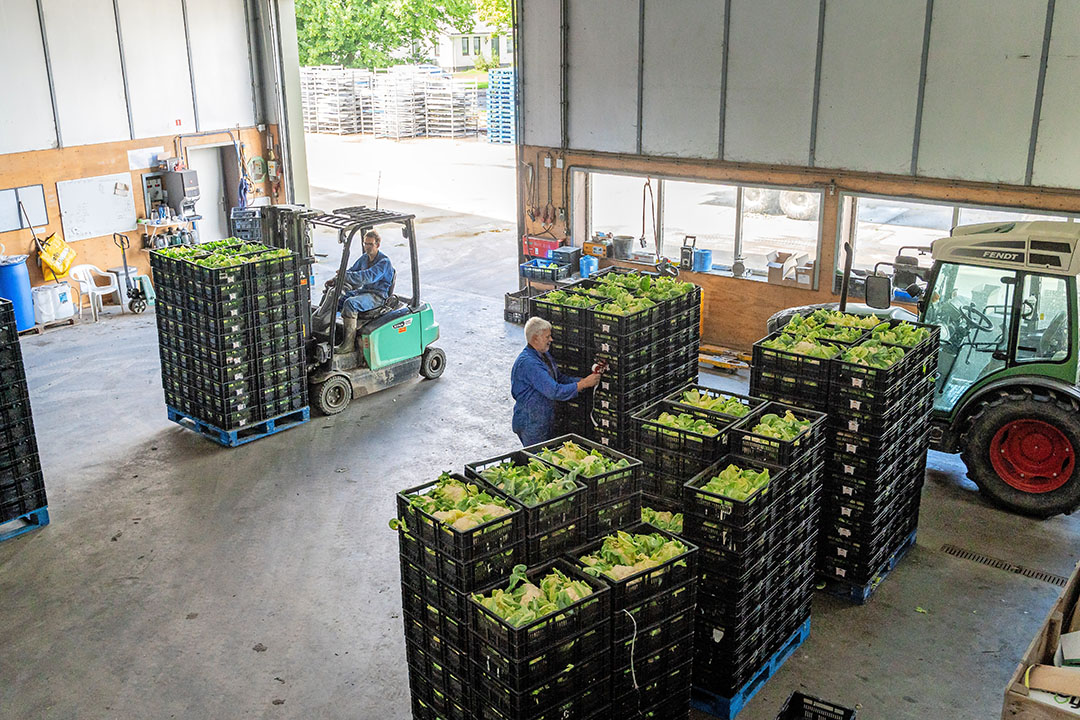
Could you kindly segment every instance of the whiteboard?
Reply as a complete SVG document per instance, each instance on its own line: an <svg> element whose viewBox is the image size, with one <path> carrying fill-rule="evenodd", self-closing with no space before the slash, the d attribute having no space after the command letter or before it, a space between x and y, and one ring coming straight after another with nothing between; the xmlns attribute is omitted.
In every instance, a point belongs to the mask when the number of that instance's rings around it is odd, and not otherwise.
<svg viewBox="0 0 1080 720"><path fill-rule="evenodd" d="M130 173L123 172L103 176L60 182L56 183L65 241L69 242L134 230L136 226L136 214Z"/></svg>

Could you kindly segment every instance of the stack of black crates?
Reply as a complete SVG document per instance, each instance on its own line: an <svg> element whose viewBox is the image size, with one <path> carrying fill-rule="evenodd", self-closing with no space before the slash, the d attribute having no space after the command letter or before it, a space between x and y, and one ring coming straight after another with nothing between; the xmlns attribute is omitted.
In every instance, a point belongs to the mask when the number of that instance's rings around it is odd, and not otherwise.
<svg viewBox="0 0 1080 720"><path fill-rule="evenodd" d="M694 686L706 706L715 707L716 701L738 697L743 688L758 678L770 676L773 661L806 639L815 568L818 514L826 416L822 413L749 398L752 411L726 428L730 453L686 483L684 494L684 536L700 546L700 578L695 653ZM743 470L769 470L769 485L741 501L707 491L703 487L731 463ZM808 428L792 440L785 441L753 432L764 414L783 415L790 409L798 420L811 422Z"/></svg>
<svg viewBox="0 0 1080 720"><path fill-rule="evenodd" d="M583 435L615 450L629 452L633 441L633 413L696 379L700 339L701 288L695 285L689 293L627 315L620 315L557 304L540 296L532 300L533 314L548 320L553 326L551 350L563 373L582 377L589 374L595 361L604 360L608 367L596 389L562 405L557 412L556 427L561 431ZM570 293L584 293L600 282L590 277L564 288ZM606 272L625 273L629 271L613 268Z"/></svg>
<svg viewBox="0 0 1080 720"><path fill-rule="evenodd" d="M0 297L0 525L46 509L47 501L32 416L23 361L12 302ZM39 525L47 523L47 514L33 523Z"/></svg>
<svg viewBox="0 0 1080 720"><path fill-rule="evenodd" d="M397 498L398 519L406 524L399 534L403 612L413 717L417 720L472 720L477 717L473 690L477 663L476 642L470 630L470 595L496 582L505 582L515 565L524 559L525 519L523 510L511 500L507 501L516 511L467 531L458 531L411 505L410 497L429 491L435 482L399 492ZM462 475L455 478L469 483Z"/></svg>
<svg viewBox="0 0 1080 720"><path fill-rule="evenodd" d="M893 557L911 544L917 527L921 495L925 475L940 330L935 326L921 325L930 335L914 348L905 348L904 358L885 370L834 360L829 400L830 442L827 453L819 570L827 578L857 587L868 587L888 570Z"/></svg>
<svg viewBox="0 0 1080 720"><path fill-rule="evenodd" d="M780 400L828 414L825 449L818 566L819 574L839 585L840 592L862 602L898 556L914 540L926 463L940 329L935 326L909 322L912 326L925 329L929 335L915 347L904 347L904 357L888 368L879 369L842 361L839 356L825 360L763 346L781 330L754 344L750 391L755 396ZM840 352L873 337L870 329L849 341L818 340L823 344L836 346ZM900 321L887 321L894 327Z"/></svg>
<svg viewBox="0 0 1080 720"><path fill-rule="evenodd" d="M578 475L577 480L586 486L584 513L584 533L581 541L591 541L609 534L624 527L638 524L641 517L642 495L642 463L638 460L573 434L568 434L543 443L524 448L523 452L567 473L570 469L545 460L539 456L546 449L558 450L567 442L572 442L584 449L594 451L617 462L625 459L626 466L591 476Z"/></svg>
<svg viewBox="0 0 1080 720"><path fill-rule="evenodd" d="M155 250L150 257L158 299L157 320L163 385L169 410L228 433L307 408L308 402L304 350L307 276L301 271L297 254L261 259L219 269L196 264L202 253L178 260ZM253 257L270 248L263 246L246 254Z"/></svg>

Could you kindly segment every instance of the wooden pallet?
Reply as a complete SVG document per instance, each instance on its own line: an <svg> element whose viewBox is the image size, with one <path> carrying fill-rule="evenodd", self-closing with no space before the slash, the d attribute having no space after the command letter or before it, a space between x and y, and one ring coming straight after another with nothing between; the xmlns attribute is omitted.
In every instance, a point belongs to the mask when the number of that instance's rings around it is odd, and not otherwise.
<svg viewBox="0 0 1080 720"><path fill-rule="evenodd" d="M47 329L64 325L70 325L74 326L77 322L77 319L74 315L73 317L61 320L38 324L19 332L19 336L27 335L32 333L38 335L43 333Z"/></svg>
<svg viewBox="0 0 1080 720"><path fill-rule="evenodd" d="M192 430L225 447L236 447L291 428L310 421L310 408L306 407L238 429L230 430L223 430L183 412L167 406L168 419L186 428Z"/></svg>

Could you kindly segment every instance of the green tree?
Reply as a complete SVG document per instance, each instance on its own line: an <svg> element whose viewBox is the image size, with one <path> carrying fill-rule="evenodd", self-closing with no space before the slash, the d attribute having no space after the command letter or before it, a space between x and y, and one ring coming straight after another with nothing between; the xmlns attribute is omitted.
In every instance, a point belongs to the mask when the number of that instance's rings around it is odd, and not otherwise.
<svg viewBox="0 0 1080 720"><path fill-rule="evenodd" d="M482 21L493 27L498 35L509 34L512 29L513 23L512 0L475 0L477 16Z"/></svg>
<svg viewBox="0 0 1080 720"><path fill-rule="evenodd" d="M402 49L410 50L417 46L431 46L443 29L454 29L468 32L473 28L474 0L295 0L300 64L305 65L334 64L355 67L384 67L392 63L392 54Z"/></svg>

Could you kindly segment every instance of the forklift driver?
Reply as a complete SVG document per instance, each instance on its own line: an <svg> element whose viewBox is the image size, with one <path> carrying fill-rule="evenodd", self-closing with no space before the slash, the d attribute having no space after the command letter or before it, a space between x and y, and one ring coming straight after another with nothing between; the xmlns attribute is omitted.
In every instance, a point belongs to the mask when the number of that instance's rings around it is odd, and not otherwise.
<svg viewBox="0 0 1080 720"><path fill-rule="evenodd" d="M344 287L346 291L339 302L339 309L343 318L344 334L342 342L334 351L338 353L352 352L355 340L359 313L369 311L382 306L387 299L392 283L394 272L390 259L379 251L381 239L378 233L373 229L367 231L362 239L364 252L345 274ZM330 286L336 280L332 277L325 285Z"/></svg>

